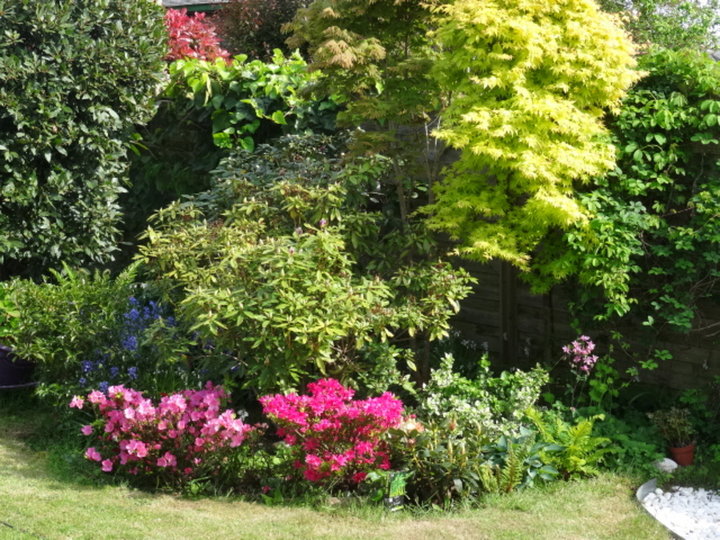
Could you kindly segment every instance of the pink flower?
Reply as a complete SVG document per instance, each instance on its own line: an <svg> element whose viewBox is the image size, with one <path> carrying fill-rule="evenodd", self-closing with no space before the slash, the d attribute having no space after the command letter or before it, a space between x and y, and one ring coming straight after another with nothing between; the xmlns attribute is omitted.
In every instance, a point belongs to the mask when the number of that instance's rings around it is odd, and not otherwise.
<svg viewBox="0 0 720 540"><path fill-rule="evenodd" d="M78 396L74 396L71 401L68 407L82 409L84 405L84 400L82 397Z"/></svg>
<svg viewBox="0 0 720 540"><path fill-rule="evenodd" d="M93 447L90 447L86 449L85 453L85 457L90 460L98 462L102 460L102 457L98 451Z"/></svg>
<svg viewBox="0 0 720 540"><path fill-rule="evenodd" d="M127 443L125 448L128 454L133 455L140 458L147 456L148 452L147 446L141 441L137 440L132 440Z"/></svg>
<svg viewBox="0 0 720 540"><path fill-rule="evenodd" d="M105 394L97 390L93 390L88 396L88 399L91 403L96 404L101 404L105 403L106 399L106 398Z"/></svg>
<svg viewBox="0 0 720 540"><path fill-rule="evenodd" d="M240 445L251 428L235 417L234 412L230 410L220 411L221 399L226 395L221 387L216 387L209 383L202 391L186 390L169 396L164 395L156 407L138 391L120 386L108 388L110 399L100 392L94 391L89 394L87 399L94 405L104 425L104 433L98 434L103 445L99 451L93 447L86 451L86 458L100 463L103 471L123 470L133 474L141 473L148 474L161 470L170 477L183 475L190 477L195 473L194 467L186 467L181 471L177 469L177 462L190 463L202 468L210 455L219 455L233 447ZM87 435L93 434L92 424L81 427L81 432ZM101 453L114 456L103 461Z"/></svg>

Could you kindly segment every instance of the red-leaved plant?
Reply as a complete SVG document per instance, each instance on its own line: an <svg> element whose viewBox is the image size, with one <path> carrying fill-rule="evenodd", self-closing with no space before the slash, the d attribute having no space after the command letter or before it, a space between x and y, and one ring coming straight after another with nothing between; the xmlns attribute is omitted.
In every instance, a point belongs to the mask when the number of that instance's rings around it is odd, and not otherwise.
<svg viewBox="0 0 720 540"><path fill-rule="evenodd" d="M403 403L387 391L379 397L362 400L353 400L354 391L345 387L335 379L323 379L308 385L309 396L293 393L286 395L270 395L259 398L265 413L278 427L277 432L296 453L295 467L300 469L305 478L311 482L356 484L362 481L370 470L390 469L389 448L384 438L388 431L399 426L403 419Z"/></svg>
<svg viewBox="0 0 720 540"><path fill-rule="evenodd" d="M220 411L221 402L226 396L223 389L208 382L203 390L189 390L164 396L156 406L140 392L121 386L111 386L106 394L95 389L84 398L75 395L69 406L81 409L87 400L96 410L100 418L94 424L82 426L82 434L96 438L96 444L86 449L85 458L99 463L104 472L116 471L159 478L173 485L181 485L201 474L213 474L208 465L221 463L231 450L241 444L252 427L237 418L232 410Z"/></svg>
<svg viewBox="0 0 720 540"><path fill-rule="evenodd" d="M183 9L170 9L166 11L165 20L169 35L169 52L165 59L172 61L184 58L193 58L212 61L218 58L229 59L229 53L220 46L220 40L216 33L215 26L205 19L205 13L198 13L193 16L188 15L187 10Z"/></svg>

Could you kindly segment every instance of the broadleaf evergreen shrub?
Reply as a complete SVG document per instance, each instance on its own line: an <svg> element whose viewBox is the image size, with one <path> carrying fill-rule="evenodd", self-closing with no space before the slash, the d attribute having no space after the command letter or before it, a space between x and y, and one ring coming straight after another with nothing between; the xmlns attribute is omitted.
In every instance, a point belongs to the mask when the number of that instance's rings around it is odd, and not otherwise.
<svg viewBox="0 0 720 540"><path fill-rule="evenodd" d="M546 459L540 459L540 451L549 451L550 447L527 430L524 412L538 401L542 387L548 380L547 372L538 367L530 371L503 372L497 376L492 375L486 358L482 358L471 379L453 371L454 358L447 352L440 361L439 367L432 371L429 382L414 395L418 405L413 409L420 427L412 436L403 436L396 448L400 461L404 462L412 473L408 481L410 495L420 502L448 503L460 499L473 500L488 491L510 491L516 487L530 485L537 479L549 480L554 474Z"/></svg>
<svg viewBox="0 0 720 540"><path fill-rule="evenodd" d="M186 390L165 396L155 402L145 397L142 392L120 385L112 386L103 392L96 390L84 397L76 396L70 401L70 407L81 409L87 404L94 409L97 418L82 427L82 433L96 443L85 450L85 457L101 466L102 472L121 474L136 482L175 487L186 486L197 478L209 477L218 485L229 481L225 476L225 464L253 430L232 409L219 410L227 395L222 388L209 383L202 390Z"/></svg>
<svg viewBox="0 0 720 540"><path fill-rule="evenodd" d="M134 125L148 121L154 110L154 98L163 74L166 36L162 20L162 9L150 0L90 0L83 2L64 0L44 2L1 0L0 9L0 163L0 278L12 275L38 275L63 261L69 264L104 263L112 257L120 215L116 199L123 189L127 171L126 153Z"/></svg>
<svg viewBox="0 0 720 540"><path fill-rule="evenodd" d="M459 302L468 292L469 275L441 260L442 252L418 223L403 231L398 226L393 187L387 188L386 161L379 157L341 161L339 140L319 137L282 137L274 146L264 145L254 153L238 152L226 159L217 170L214 188L182 203L173 204L159 212L145 234L147 242L140 250L147 273L174 291L179 313L200 335L215 342L219 350L228 350L235 359L236 375L259 392L291 389L318 375L334 376L344 381L381 365L397 375L397 364L413 369L413 353L425 351L424 341L436 339L447 333L449 317L459 308ZM400 378L373 381L373 388L383 390ZM387 342L397 347L376 346Z"/></svg>
<svg viewBox="0 0 720 540"><path fill-rule="evenodd" d="M440 360L440 366L434 370L427 385L418 391L418 406L416 410L418 417L421 421L432 420L436 421L446 418L451 418L461 431L468 429L480 429L489 439L494 440L502 435L517 435L525 418L525 410L533 406L539 400L542 388L548 381L548 373L538 366L529 371L503 371L497 376L493 375L486 357L482 358L477 372L472 379L463 376L453 371L454 359L451 354L447 354Z"/></svg>
<svg viewBox="0 0 720 540"><path fill-rule="evenodd" d="M288 394L267 395L260 398L264 412L277 426L277 433L293 450L296 467L308 481L338 487L352 487L363 481L368 473L378 469L386 470L390 468L390 453L386 439L389 431L399 426L403 419L404 413L403 403L389 392L366 400L354 399L355 392L333 379L323 379L307 384L308 395Z"/></svg>

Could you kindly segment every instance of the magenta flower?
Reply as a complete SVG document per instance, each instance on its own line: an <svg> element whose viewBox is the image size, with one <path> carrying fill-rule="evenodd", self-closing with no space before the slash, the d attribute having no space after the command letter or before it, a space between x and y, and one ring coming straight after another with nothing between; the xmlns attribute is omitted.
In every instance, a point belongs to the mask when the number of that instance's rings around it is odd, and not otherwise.
<svg viewBox="0 0 720 540"><path fill-rule="evenodd" d="M93 432L93 427L90 425L84 425L81 429L81 433L86 436L88 436L92 434Z"/></svg>
<svg viewBox="0 0 720 540"><path fill-rule="evenodd" d="M308 385L309 395L288 394L262 396L260 400L264 411L278 427L277 432L287 444L293 447L297 457L295 465L310 482L322 482L332 477L355 483L364 479L368 470L390 467L388 446L382 439L387 431L400 425L404 420L402 402L389 393L366 400L354 400L354 391L334 379L323 379Z"/></svg>
<svg viewBox="0 0 720 540"><path fill-rule="evenodd" d="M102 461L102 466L101 468L103 472L111 472L113 468L113 463L110 459L106 459Z"/></svg>

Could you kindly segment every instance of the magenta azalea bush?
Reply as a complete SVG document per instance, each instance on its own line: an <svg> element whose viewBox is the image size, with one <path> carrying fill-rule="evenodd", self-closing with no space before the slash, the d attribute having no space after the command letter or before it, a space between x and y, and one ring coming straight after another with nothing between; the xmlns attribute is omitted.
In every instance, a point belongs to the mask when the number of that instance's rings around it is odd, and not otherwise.
<svg viewBox="0 0 720 540"><path fill-rule="evenodd" d="M260 398L265 413L278 427L277 432L296 453L295 467L300 470L307 480L317 483L343 482L347 484L356 484L362 481L370 470L390 469L389 448L384 438L390 429L398 427L403 420L404 411L402 402L387 391L379 397L362 400L352 400L355 392L333 379L323 379L308 385L309 395L287 394L268 395Z"/></svg>
<svg viewBox="0 0 720 540"><path fill-rule="evenodd" d="M82 426L83 435L96 438L97 443L86 450L86 458L99 464L104 472L116 471L161 478L171 484L180 485L202 474L212 474L214 468L219 467L232 449L241 445L252 427L237 418L232 410L219 411L226 395L223 389L208 382L203 390L187 390L162 397L157 405L138 391L121 386L111 386L106 393L96 390L89 393L86 398L75 396L69 406L82 409L88 401L101 417L94 424Z"/></svg>

